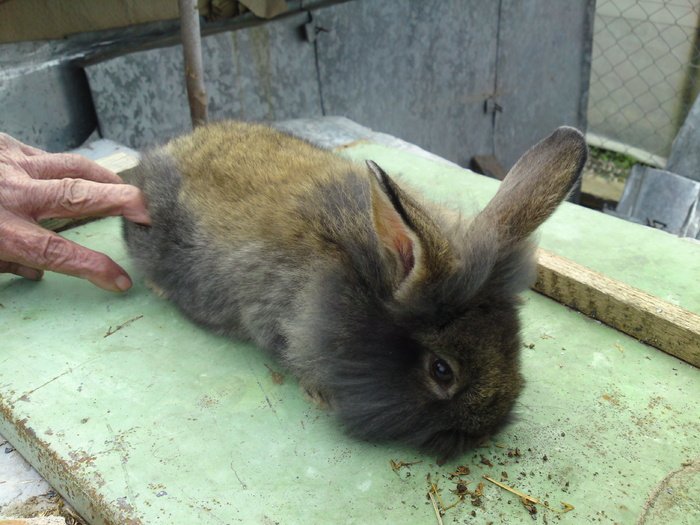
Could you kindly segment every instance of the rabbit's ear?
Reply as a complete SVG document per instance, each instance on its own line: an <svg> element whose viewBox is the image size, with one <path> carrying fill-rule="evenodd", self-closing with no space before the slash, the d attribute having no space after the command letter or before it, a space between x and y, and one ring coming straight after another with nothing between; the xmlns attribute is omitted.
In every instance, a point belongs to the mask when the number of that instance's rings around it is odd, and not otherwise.
<svg viewBox="0 0 700 525"><path fill-rule="evenodd" d="M500 237L507 241L517 241L525 239L552 214L557 207L569 194L579 177L587 157L587 147L583 135L576 129L563 126L527 151L510 171L501 184L496 195L478 216L478 220L496 224Z"/></svg>
<svg viewBox="0 0 700 525"><path fill-rule="evenodd" d="M445 255L450 249L449 243L436 225L418 203L395 183L378 165L371 161L366 161L371 173L370 177L372 212L374 226L380 242L394 257L402 274L404 284L419 278L439 273L439 267L444 264Z"/></svg>
<svg viewBox="0 0 700 525"><path fill-rule="evenodd" d="M372 200L372 210L374 226L381 244L394 255L403 273L404 278L408 276L415 266L416 256L420 257L420 242L416 234L412 231L410 218L408 217L399 197L396 186L382 169L372 161L366 161L373 175L370 179Z"/></svg>

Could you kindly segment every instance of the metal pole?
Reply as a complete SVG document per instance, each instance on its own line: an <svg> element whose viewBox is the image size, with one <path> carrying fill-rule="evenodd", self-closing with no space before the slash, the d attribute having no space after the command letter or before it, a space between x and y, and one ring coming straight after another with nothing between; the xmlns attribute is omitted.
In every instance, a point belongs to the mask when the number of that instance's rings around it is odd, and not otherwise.
<svg viewBox="0 0 700 525"><path fill-rule="evenodd" d="M184 60L186 83L193 127L204 124L208 121L207 110L207 98L203 71L199 14L197 7L197 0L178 0L180 18Z"/></svg>

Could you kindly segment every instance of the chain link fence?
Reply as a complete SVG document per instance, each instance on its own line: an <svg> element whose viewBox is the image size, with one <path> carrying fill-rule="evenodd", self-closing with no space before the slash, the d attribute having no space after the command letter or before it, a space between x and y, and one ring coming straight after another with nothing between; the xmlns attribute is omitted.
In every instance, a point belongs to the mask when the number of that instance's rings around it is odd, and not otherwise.
<svg viewBox="0 0 700 525"><path fill-rule="evenodd" d="M638 161L664 168L674 140L700 89L700 0L597 0L593 43L588 115L588 140L591 145L628 155Z"/></svg>

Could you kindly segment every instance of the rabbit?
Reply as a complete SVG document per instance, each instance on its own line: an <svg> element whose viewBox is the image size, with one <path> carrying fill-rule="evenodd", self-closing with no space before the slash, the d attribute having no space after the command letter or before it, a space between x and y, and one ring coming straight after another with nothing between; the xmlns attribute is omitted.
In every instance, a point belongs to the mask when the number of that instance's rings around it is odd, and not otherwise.
<svg viewBox="0 0 700 525"><path fill-rule="evenodd" d="M587 147L580 131L564 126L525 153L502 182L494 198L476 217L466 217L421 199L372 162L357 163L262 124L227 121L208 124L145 154L128 179L145 192L152 226L123 222L127 251L150 285L199 325L231 337L251 341L275 355L319 403L331 405L348 433L361 439L397 442L445 458L459 454L505 425L524 383L520 368L519 293L531 285L535 272L533 232L571 192L587 157Z"/></svg>

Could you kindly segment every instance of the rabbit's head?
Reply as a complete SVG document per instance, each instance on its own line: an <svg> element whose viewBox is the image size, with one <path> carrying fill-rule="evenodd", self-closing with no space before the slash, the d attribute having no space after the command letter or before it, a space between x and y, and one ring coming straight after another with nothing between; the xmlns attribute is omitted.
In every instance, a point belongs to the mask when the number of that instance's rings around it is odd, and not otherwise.
<svg viewBox="0 0 700 525"><path fill-rule="evenodd" d="M432 216L375 164L370 162L373 222L390 283L388 294L380 298L381 305L361 304L367 314L347 333L341 360L329 369L335 407L352 431L365 438L396 439L444 457L458 453L479 439L496 431L508 418L523 384L519 360L520 344L517 294L528 287L535 275L534 244L529 237L569 194L580 174L588 152L583 137L576 129L563 127L528 151L514 166L487 207L470 221L448 215ZM337 309L352 299L345 299L328 306ZM352 297L351 284L344 297ZM347 309L356 313L358 304Z"/></svg>

